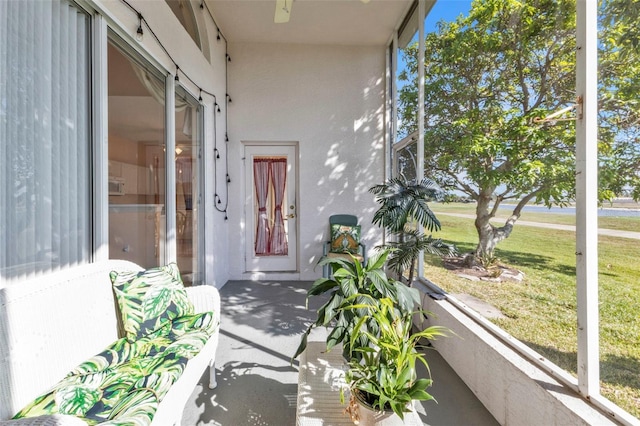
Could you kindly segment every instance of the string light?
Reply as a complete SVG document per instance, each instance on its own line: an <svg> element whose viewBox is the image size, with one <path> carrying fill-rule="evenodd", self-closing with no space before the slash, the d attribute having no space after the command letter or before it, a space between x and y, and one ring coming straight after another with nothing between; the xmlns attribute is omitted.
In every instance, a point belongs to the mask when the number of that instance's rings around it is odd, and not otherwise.
<svg viewBox="0 0 640 426"><path fill-rule="evenodd" d="M142 23L143 18L141 14L142 13L138 13L138 17L139 23L136 33L136 38L140 43L143 39L144 31L143 32Z"/></svg>
<svg viewBox="0 0 640 426"><path fill-rule="evenodd" d="M219 114L221 112L220 105L217 101L215 94L203 89L186 73L182 70L155 33L149 24L139 11L135 8L126 0L120 0L138 17L138 27L136 30L135 38L141 43L144 35L143 24L146 25L147 29L156 42L176 68L174 79L178 83L180 80L179 73L192 84L198 88L199 92L198 102L203 102L202 93L206 93L214 98L214 106ZM221 198L215 190L214 195L216 202L214 206L218 211L225 214L225 221L229 219L227 212L229 193L228 186L231 181L228 172L229 168L228 159L228 148L225 152L227 194L227 198L223 208L217 206L222 204ZM227 43L227 39L221 31L207 4L202 0L200 4L200 10L206 9L216 28L218 41L223 40ZM217 147L217 125L216 114L213 114L214 122L214 130L213 134L214 140L214 150L216 155L216 159L220 159L220 153ZM225 69L225 82L228 86L228 69ZM217 188L217 171L214 175L214 188ZM226 62L231 62L230 55L225 51ZM227 128L228 126L228 116L225 112L225 122ZM226 94L227 103L231 103L230 95ZM225 131L225 141L230 142L227 134Z"/></svg>

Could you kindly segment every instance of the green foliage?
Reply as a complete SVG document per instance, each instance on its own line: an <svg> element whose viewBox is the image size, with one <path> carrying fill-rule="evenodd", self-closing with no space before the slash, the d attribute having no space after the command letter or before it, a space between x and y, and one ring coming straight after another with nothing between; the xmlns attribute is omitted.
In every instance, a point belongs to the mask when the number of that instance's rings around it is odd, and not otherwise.
<svg viewBox="0 0 640 426"><path fill-rule="evenodd" d="M329 265L333 271L332 278L319 278L308 291L308 297L329 294L329 299L319 308L317 320L311 324L302 337L301 342L293 358L301 354L306 348L308 335L314 327L323 326L331 329L327 339L327 351L341 343L344 357L348 360L350 368L345 377L353 392L362 392L365 401L375 409L381 410L391 409L401 417L412 400L428 400L433 398L425 391L431 384L431 379L417 379L416 360L428 367L424 354L418 351L420 338L429 339L444 335L443 327L430 327L420 332L412 333L412 317L420 303L418 290L387 277L384 267L389 255L389 250L382 250L370 258L366 266L362 266L358 261L339 258L324 258L318 265Z"/></svg>
<svg viewBox="0 0 640 426"><path fill-rule="evenodd" d="M370 257L365 267L354 259L349 260L329 257L319 261L319 266L329 265L332 271L332 278L321 278L315 281L307 293L308 297L329 294L329 298L326 303L319 308L317 320L311 324L303 335L299 346L293 358L301 354L306 347L308 336L314 327L333 327L327 338L327 349L331 350L336 345L342 343L344 356L349 358L353 352L352 345L367 346L368 340L367 335L358 335L358 341L352 341L352 333L356 325L364 318L368 329L374 336L377 332L377 326L374 320L368 316L367 304L382 298L388 298L394 301L399 312L404 313L411 313L419 302L419 295L418 291L388 277L383 269L389 255L388 251L383 250ZM359 303L363 308L355 309L345 309Z"/></svg>
<svg viewBox="0 0 640 426"><path fill-rule="evenodd" d="M411 334L412 320L412 313L400 313L391 299L371 299L371 296L363 295L363 299L370 299L367 303L348 306L346 310L357 310L366 309L367 313L353 330L351 337L351 348L362 356L351 358L346 376L346 380L353 392L359 392L365 402L373 408L381 411L391 409L402 418L412 400L430 400L434 398L425 390L432 384L431 379L418 379L416 371L416 361L422 362L429 369L424 354L417 350L420 339L431 339L445 335L445 328L433 326L419 332ZM378 326L379 332L375 334L362 325L372 318ZM369 341L369 346L359 346L355 343L364 335Z"/></svg>
<svg viewBox="0 0 640 426"><path fill-rule="evenodd" d="M599 21L599 143L601 170L599 178L601 199L610 200L613 194L618 195L627 193L637 200L640 199L640 30L637 22L640 17L640 2L636 0L610 0L601 2Z"/></svg>
<svg viewBox="0 0 640 426"><path fill-rule="evenodd" d="M446 192L463 193L477 201L478 252L492 253L495 244L509 235L511 228L496 228L488 223L503 200L523 201L513 209L513 221L518 219L522 206L531 201L552 205L564 205L575 198L575 124L570 121L539 125L534 120L576 103L576 81L575 0L539 0L533 1L475 0L468 16L460 16L453 22L439 22L438 31L425 36L425 171ZM600 198L606 200L629 191L634 197L640 196L640 58L638 20L640 8L638 0L612 0L601 3L599 42L599 88ZM416 43L406 49L408 71L399 76L406 81L400 90L399 114L404 134L418 130L415 114L418 92Z"/></svg>
<svg viewBox="0 0 640 426"><path fill-rule="evenodd" d="M414 221L431 231L440 230L441 226L436 216L429 207L427 202L437 198L440 194L431 180L426 178L419 182L408 182L400 178L391 178L386 183L373 186L368 191L376 195L375 199L380 205L373 218L373 223L383 227L390 233L396 237L396 241L388 243L386 247L392 249L388 265L399 277L403 277L403 271L409 269L408 283L412 282L415 261L422 250L432 254L449 255L457 253L455 247L445 243L438 239L434 239L431 235L427 236L409 226L409 222Z"/></svg>
<svg viewBox="0 0 640 426"><path fill-rule="evenodd" d="M390 242L386 245L392 249L388 264L390 269L400 274L405 270L410 269L422 250L426 253L441 256L445 255L452 256L457 254L456 247L452 244L445 243L440 239L436 239L429 235L425 235L418 231L413 229L408 229L403 234L402 240L397 242Z"/></svg>
<svg viewBox="0 0 640 426"><path fill-rule="evenodd" d="M393 233L404 232L406 225L410 219L414 219L430 231L436 231L440 229L440 223L426 202L438 196L438 191L434 186L434 182L429 179L425 178L420 182L407 182L399 178L391 178L384 184L376 185L368 190L376 196L376 201L381 205L374 215L373 222Z"/></svg>

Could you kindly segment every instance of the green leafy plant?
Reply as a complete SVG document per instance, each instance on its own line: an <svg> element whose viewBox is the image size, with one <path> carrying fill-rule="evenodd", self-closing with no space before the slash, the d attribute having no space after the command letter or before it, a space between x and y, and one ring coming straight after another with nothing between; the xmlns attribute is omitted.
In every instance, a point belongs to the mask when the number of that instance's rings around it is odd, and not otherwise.
<svg viewBox="0 0 640 426"><path fill-rule="evenodd" d="M422 331L411 333L412 315L408 313L402 313L397 310L393 301L389 298L375 299L368 295L361 295L361 299L368 299L369 303L349 305L345 310L366 310L367 314L362 317L351 333L351 349L362 356L350 358L346 379L353 396L357 396L363 402L378 411L391 410L402 418L410 409L410 403L414 400L430 400L434 398L425 390L433 383L430 378L418 378L416 368L417 361L423 363L429 372L429 367L420 346L420 339L433 339L439 336L445 336L445 327L431 326ZM365 336L370 343L366 346L358 346L359 336ZM372 333L368 328L369 320L373 320L377 326L377 333Z"/></svg>
<svg viewBox="0 0 640 426"><path fill-rule="evenodd" d="M430 378L417 378L416 363L422 362L429 371L424 353L420 351L420 340L444 335L445 328L434 326L412 334L412 319L414 314L421 312L418 308L420 300L418 290L388 277L384 270L385 263L394 250L386 248L373 255L365 267L354 259L328 258L321 261L318 265L329 265L333 273L331 278L319 278L308 292L308 296L329 295L328 299L318 310L318 318L305 332L294 358L303 352L307 344L307 338L313 327L324 326L331 329L327 339L327 351L341 343L343 348L343 355L350 366L345 379L352 390L352 396L359 395L360 399L375 410L391 410L402 418L413 400L429 400L433 398L425 391L432 383ZM354 405L352 399L349 409Z"/></svg>
<svg viewBox="0 0 640 426"><path fill-rule="evenodd" d="M395 241L389 242L385 246L394 249L389 259L388 266L402 279L404 270L409 270L407 284L412 282L415 269L415 262L421 251L441 256L458 254L455 246L446 243L429 235L425 235L417 229L412 224L418 223L431 232L439 230L442 226L436 216L426 203L440 194L430 179L426 178L419 182L408 182L400 178L391 178L385 183L371 187L368 191L376 195L376 200L380 205L373 218L373 223L382 227L395 237Z"/></svg>
<svg viewBox="0 0 640 426"><path fill-rule="evenodd" d="M349 259L339 258L325 258L319 262L318 266L329 265L332 271L331 278L319 278L307 292L308 297L328 294L329 298L318 310L317 320L311 324L301 338L301 342L293 358L301 354L306 347L308 336L314 327L324 326L331 328L327 341L327 350L331 350L336 345L342 342L344 358L349 359L353 353L360 357L360 352L353 351L354 347L368 346L368 336L362 333L353 341L352 334L354 327L366 317L367 330L373 335L377 335L377 325L366 307L372 301L384 298L393 300L395 309L402 314L412 313L419 302L419 295L418 291L388 277L383 269L389 255L390 250L382 250L372 256L364 266L353 258ZM357 304L363 308L348 308Z"/></svg>

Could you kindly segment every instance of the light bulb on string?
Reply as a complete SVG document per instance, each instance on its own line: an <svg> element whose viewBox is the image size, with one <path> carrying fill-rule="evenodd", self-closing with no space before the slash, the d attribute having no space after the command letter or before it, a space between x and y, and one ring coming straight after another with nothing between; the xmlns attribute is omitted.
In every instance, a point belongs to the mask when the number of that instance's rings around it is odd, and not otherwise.
<svg viewBox="0 0 640 426"><path fill-rule="evenodd" d="M139 12L138 14L139 24L136 33L136 38L138 42L142 42L144 33L142 26L142 16Z"/></svg>

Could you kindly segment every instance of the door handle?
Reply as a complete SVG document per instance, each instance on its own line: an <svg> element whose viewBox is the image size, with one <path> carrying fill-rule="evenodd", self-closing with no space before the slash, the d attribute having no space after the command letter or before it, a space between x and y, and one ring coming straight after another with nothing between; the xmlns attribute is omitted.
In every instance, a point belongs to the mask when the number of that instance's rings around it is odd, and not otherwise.
<svg viewBox="0 0 640 426"><path fill-rule="evenodd" d="M292 213L287 215L286 216L287 219L292 219L296 217L294 213Z"/></svg>

